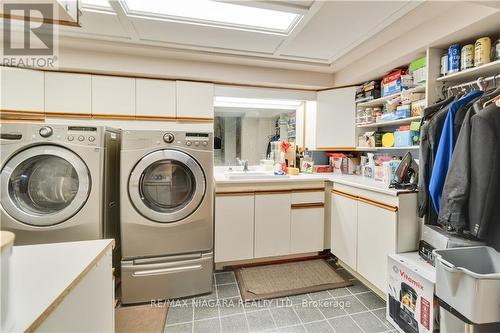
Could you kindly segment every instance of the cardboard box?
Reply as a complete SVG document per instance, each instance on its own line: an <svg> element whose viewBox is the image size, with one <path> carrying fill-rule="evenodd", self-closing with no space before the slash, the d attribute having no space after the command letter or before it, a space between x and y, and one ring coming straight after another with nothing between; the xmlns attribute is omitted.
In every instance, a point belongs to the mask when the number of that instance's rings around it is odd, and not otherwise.
<svg viewBox="0 0 500 333"><path fill-rule="evenodd" d="M431 333L437 326L436 319L438 311L438 302L434 295L436 279L436 273L435 268L420 257L416 251L410 253L394 254L388 256L388 292L386 316L387 320L400 332L405 333Z"/></svg>

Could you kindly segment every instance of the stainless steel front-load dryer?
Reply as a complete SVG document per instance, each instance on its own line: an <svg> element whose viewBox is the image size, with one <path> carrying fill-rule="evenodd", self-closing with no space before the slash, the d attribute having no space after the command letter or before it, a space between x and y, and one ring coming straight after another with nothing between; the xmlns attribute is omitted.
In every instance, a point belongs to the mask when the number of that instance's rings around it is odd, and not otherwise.
<svg viewBox="0 0 500 333"><path fill-rule="evenodd" d="M121 210L122 260L121 270L122 303L148 302L153 299L175 298L210 292L212 287L213 257L213 139L212 133L151 131L124 131L122 137L121 164Z"/></svg>
<svg viewBox="0 0 500 333"><path fill-rule="evenodd" d="M118 204L118 197L119 144L120 132L103 127L57 125L37 123L4 123L0 125L1 151L1 168L0 181L1 202L0 206L1 222L1 229L14 232L16 236L15 243L18 245L111 238L119 237Z"/></svg>

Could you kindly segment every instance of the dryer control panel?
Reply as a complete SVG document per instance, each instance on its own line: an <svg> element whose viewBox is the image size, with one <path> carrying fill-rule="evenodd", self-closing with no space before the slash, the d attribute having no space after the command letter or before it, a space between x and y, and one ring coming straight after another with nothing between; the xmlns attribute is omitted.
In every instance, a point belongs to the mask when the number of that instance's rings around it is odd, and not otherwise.
<svg viewBox="0 0 500 333"><path fill-rule="evenodd" d="M211 148L210 136L209 133L195 133L189 132L185 134L185 142L186 146L202 147Z"/></svg>

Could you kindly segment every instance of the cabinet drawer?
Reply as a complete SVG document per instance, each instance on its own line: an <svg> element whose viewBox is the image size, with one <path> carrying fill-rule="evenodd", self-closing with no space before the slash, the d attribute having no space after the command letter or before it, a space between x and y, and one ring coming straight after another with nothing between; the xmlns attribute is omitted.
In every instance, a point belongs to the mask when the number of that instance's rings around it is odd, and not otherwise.
<svg viewBox="0 0 500 333"><path fill-rule="evenodd" d="M323 203L325 199L325 194L324 189L320 189L316 190L303 190L293 191L291 197L291 202L293 206L293 204L316 203Z"/></svg>

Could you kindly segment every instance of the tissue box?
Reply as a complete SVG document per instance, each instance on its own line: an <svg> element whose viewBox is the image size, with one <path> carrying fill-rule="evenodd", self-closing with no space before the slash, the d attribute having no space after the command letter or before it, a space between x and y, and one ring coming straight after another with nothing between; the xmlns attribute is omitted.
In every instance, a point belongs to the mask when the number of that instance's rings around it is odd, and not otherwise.
<svg viewBox="0 0 500 333"><path fill-rule="evenodd" d="M413 117L417 116L421 116L426 105L426 100L424 99L420 99L422 100L415 101L411 103L411 116Z"/></svg>
<svg viewBox="0 0 500 333"><path fill-rule="evenodd" d="M413 78L413 83L418 84L420 84L426 82L427 78L427 68L425 67L415 70L412 74Z"/></svg>
<svg viewBox="0 0 500 333"><path fill-rule="evenodd" d="M412 135L413 135L412 131L408 130L403 130L405 131L398 131L394 132L395 141L394 146L395 147L407 147L412 145Z"/></svg>
<svg viewBox="0 0 500 333"><path fill-rule="evenodd" d="M406 89L413 84L413 79L411 75L406 75L406 70L402 69L398 69L383 78L382 83L382 96L386 96L400 92L404 89Z"/></svg>
<svg viewBox="0 0 500 333"><path fill-rule="evenodd" d="M398 106L395 112L395 119L402 119L410 117L411 112L410 111L410 105L400 105L402 106Z"/></svg>

